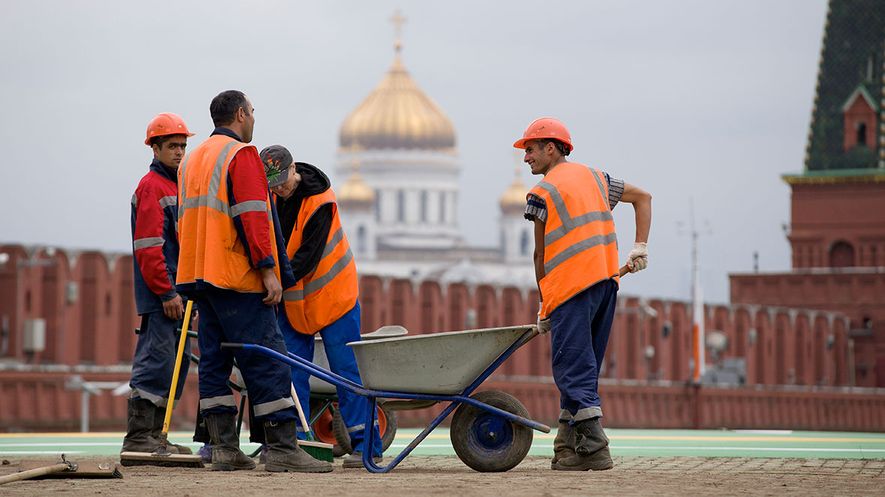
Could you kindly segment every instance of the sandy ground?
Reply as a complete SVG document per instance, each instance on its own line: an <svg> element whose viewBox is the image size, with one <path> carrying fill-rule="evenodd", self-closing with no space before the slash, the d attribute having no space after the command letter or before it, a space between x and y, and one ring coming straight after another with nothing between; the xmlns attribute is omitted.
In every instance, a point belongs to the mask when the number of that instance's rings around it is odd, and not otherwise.
<svg viewBox="0 0 885 497"><path fill-rule="evenodd" d="M584 495L653 496L657 497L705 495L802 496L848 496L885 495L885 460L761 459L754 458L616 457L614 469L602 472L565 473L550 471L548 458L529 457L518 467L506 473L476 473L453 457L416 457L408 458L390 474L374 475L361 470L343 470L337 460L334 473L319 475L274 474L265 472L260 465L257 470L231 473L220 473L202 469L139 467L120 468L125 478L108 480L69 479L13 482L0 487L0 496L61 495L65 496L110 495L172 495L176 496L269 495L379 496L410 495L444 495L496 497L541 496L559 497ZM16 472L19 461L11 460L0 467L0 475ZM99 457L89 457L90 461L108 461Z"/></svg>

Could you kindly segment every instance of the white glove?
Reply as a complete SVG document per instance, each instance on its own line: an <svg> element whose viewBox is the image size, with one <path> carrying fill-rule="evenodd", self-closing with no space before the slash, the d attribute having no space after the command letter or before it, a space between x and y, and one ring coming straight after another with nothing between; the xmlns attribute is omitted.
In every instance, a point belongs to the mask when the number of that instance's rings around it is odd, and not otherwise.
<svg viewBox="0 0 885 497"><path fill-rule="evenodd" d="M539 312L537 322L537 326L539 334L543 335L548 333L551 329L551 322L549 317L545 319L541 319ZM541 305L538 306L541 307Z"/></svg>
<svg viewBox="0 0 885 497"><path fill-rule="evenodd" d="M631 273L635 273L648 267L648 257L647 242L635 242L633 248L629 254L628 259L626 264Z"/></svg>

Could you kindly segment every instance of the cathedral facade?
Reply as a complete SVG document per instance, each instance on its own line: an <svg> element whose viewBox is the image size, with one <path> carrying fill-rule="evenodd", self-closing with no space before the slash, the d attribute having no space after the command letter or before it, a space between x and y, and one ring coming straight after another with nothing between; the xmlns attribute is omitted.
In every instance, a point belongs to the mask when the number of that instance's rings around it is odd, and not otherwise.
<svg viewBox="0 0 885 497"><path fill-rule="evenodd" d="M532 262L532 225L522 217L527 189L520 179L518 168L514 181L500 196L499 245L494 247L473 247L464 241L458 225L459 182L460 166L454 125L439 106L419 88L404 66L401 54L401 44L396 42L394 61L381 82L344 121L340 130L336 176L346 181L336 188L343 219L361 274L449 282L481 283L532 288L535 284Z"/></svg>

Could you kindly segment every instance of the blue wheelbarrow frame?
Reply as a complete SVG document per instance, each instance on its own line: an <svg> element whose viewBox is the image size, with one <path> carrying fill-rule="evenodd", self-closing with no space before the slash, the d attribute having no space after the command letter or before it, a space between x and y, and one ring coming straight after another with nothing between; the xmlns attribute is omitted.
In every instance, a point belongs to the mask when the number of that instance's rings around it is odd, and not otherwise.
<svg viewBox="0 0 885 497"><path fill-rule="evenodd" d="M387 465L380 466L374 462L371 451L363 451L362 455L365 468L371 473L386 473L392 470L404 459L438 426L460 405L466 404L501 417L507 420L544 433L549 433L552 428L541 423L506 411L471 398L470 395L504 362L517 350L531 340L537 333L533 330L528 330L513 343L484 370L470 385L457 395L440 395L389 391L369 389L292 354L285 355L261 345L223 342L220 347L232 349L236 348L259 353L305 371L314 376L334 385L342 387L358 395L366 397L368 401L364 418L364 442L368 448L373 446L375 417L378 398L389 399L446 402L450 402L438 416Z"/></svg>

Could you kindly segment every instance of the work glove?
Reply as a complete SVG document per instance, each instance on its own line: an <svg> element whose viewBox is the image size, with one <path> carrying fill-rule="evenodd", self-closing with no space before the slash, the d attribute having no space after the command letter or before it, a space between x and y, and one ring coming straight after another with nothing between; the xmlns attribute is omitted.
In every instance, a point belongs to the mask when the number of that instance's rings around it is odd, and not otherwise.
<svg viewBox="0 0 885 497"><path fill-rule="evenodd" d="M636 242L628 257L626 264L632 274L647 268L648 264L648 257L647 242Z"/></svg>
<svg viewBox="0 0 885 497"><path fill-rule="evenodd" d="M550 318L542 319L539 312L537 322L537 326L538 330L541 335L547 334L551 329L551 323ZM539 304L539 308L542 306Z"/></svg>

